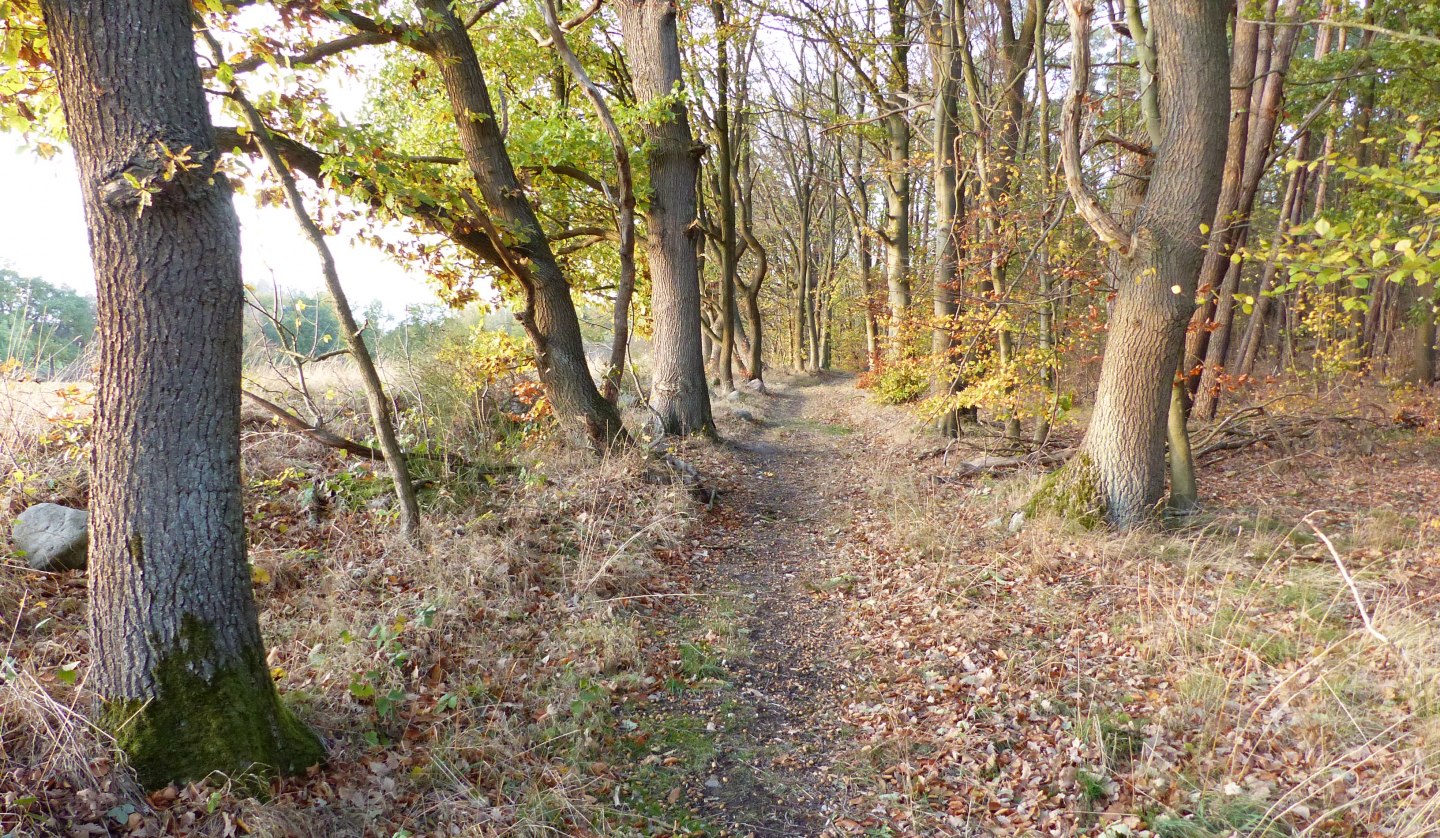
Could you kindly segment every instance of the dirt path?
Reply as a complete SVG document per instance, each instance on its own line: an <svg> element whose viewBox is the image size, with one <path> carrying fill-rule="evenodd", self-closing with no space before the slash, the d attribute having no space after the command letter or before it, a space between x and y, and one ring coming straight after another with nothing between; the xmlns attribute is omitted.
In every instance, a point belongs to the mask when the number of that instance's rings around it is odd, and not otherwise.
<svg viewBox="0 0 1440 838"><path fill-rule="evenodd" d="M691 809L725 834L765 836L818 836L844 812L849 795L845 761L851 749L839 712L855 676L852 643L836 613L816 593L846 581L829 570L835 535L848 519L848 505L837 500L838 479L856 453L850 428L829 418L817 394L828 389L825 383L800 381L755 403L765 417L727 438L740 468L717 503L696 547L704 558L695 569L699 591L715 598L706 620L721 633L731 633L721 689L692 692L677 700L678 708L711 720L714 750L705 769L693 775L686 795Z"/></svg>

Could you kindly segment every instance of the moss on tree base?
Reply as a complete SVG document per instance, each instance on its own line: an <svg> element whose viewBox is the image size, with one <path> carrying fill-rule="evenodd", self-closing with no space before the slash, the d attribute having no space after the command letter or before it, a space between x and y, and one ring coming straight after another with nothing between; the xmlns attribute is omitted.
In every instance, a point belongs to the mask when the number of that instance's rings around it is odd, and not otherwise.
<svg viewBox="0 0 1440 838"><path fill-rule="evenodd" d="M1086 529L1093 529L1105 523L1108 510L1097 467L1090 455L1082 451L1069 460L1064 466L1045 477L1025 508L1028 517L1051 515L1077 524Z"/></svg>
<svg viewBox="0 0 1440 838"><path fill-rule="evenodd" d="M283 705L258 648L247 654L243 663L202 676L221 658L209 627L187 616L175 649L163 659L153 675L157 693L149 700L122 700L109 702L102 710L100 725L112 734L145 788L199 780L216 771L235 778L246 775L268 778L280 774L295 774L325 760L324 748L319 739Z"/></svg>

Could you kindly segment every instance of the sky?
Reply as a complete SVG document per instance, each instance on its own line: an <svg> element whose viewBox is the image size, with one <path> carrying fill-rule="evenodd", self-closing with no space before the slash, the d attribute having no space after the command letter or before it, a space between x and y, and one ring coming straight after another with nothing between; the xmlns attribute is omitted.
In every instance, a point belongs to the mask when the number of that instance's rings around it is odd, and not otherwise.
<svg viewBox="0 0 1440 838"><path fill-rule="evenodd" d="M88 295L94 294L94 276L90 261L82 201L73 158L67 151L47 161L26 150L15 135L0 134L0 183L5 184L6 200L0 200L0 265L8 264L21 274L72 287ZM317 255L301 234L288 207L257 207L251 197L239 194L234 201L241 225L243 274L246 282L267 289L273 276L282 288L310 292L324 288ZM410 271L381 252L363 245L353 245L342 236L329 240L341 279L355 311L362 311L378 299L388 314L402 317L407 305L440 302L421 273Z"/></svg>

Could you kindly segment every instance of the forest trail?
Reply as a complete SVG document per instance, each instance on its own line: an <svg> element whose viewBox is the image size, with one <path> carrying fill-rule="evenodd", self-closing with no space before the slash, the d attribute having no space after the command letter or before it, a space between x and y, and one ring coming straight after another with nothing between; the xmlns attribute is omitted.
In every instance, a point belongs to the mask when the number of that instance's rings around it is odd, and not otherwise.
<svg viewBox="0 0 1440 838"><path fill-rule="evenodd" d="M849 733L841 720L841 707L856 676L854 643L843 627L842 615L817 594L847 581L838 568L836 536L846 527L852 511L842 488L866 451L855 446L854 429L836 420L836 401L860 398L847 379L834 383L827 378L796 380L782 391L763 397L764 418L750 423L742 436L733 427L725 444L734 450L740 471L719 498L693 544L697 589L713 603L705 620L721 634L730 634L721 689L688 694L680 700L686 711L713 718L713 751L708 766L694 776L687 798L696 814L732 835L787 836L821 835L847 807Z"/></svg>

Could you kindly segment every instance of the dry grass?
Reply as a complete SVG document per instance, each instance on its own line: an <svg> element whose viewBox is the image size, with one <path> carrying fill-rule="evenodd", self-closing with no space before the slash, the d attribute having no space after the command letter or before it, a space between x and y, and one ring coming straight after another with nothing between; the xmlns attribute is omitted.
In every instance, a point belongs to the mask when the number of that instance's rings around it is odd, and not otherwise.
<svg viewBox="0 0 1440 838"><path fill-rule="evenodd" d="M637 453L597 463L587 456L544 445L521 454L504 476L451 475L430 488L424 547L414 547L395 537L385 472L259 422L245 433L246 512L261 620L277 682L288 703L328 742L330 764L309 777L275 784L262 802L224 778L147 797L138 791L107 742L84 718L90 706L83 576L31 574L13 557L0 570L0 604L8 631L0 694L0 833L46 834L98 827L132 834L390 835L415 834L514 835L644 834L645 818L617 811L625 791L625 767L611 757L624 734L615 717L620 706L645 701L671 657L646 639L647 608L679 593L679 583L656 557L692 526L693 502L680 487L645 481L646 464ZM36 443L17 455L36 476L64 459L66 442ZM74 497L45 490L54 480L37 478L15 504ZM336 494L321 518L312 520L308 496L320 481ZM35 436L16 422L7 432Z"/></svg>
<svg viewBox="0 0 1440 838"><path fill-rule="evenodd" d="M841 406L876 456L866 471L870 501L861 519L870 548L851 571L860 579L855 596L837 595L875 659L877 685L857 707L885 706L883 717L855 715L868 749L888 755L875 770L872 819L855 827L923 835L1014 834L1209 836L1436 835L1440 818L1440 561L1433 497L1440 487L1431 432L1394 429L1381 411L1371 433L1321 434L1297 446L1258 447L1230 455L1201 475L1209 514L1178 529L1157 527L1128 533L1085 532L1059 521L1031 521L1017 534L1004 527L1037 483L1037 475L937 483L938 459L916 469L914 441L888 442L906 414L851 400ZM1328 549L1302 521L1311 517L1336 544L1340 563L1355 580L1353 593Z"/></svg>
<svg viewBox="0 0 1440 838"><path fill-rule="evenodd" d="M906 412L867 405L843 384L800 380L774 387L805 390L814 410L785 424L864 453L825 465L849 506L825 570L848 581L813 592L845 615L851 661L868 673L841 720L855 730L854 831L894 835L1429 836L1440 817L1440 523L1433 511L1440 480L1434 431L1396 427L1380 409L1364 433L1317 433L1300 443L1231 451L1201 474L1206 514L1177 527L1105 534L1042 519L1013 534L1005 528L1036 476L939 482L946 459L915 460L931 442ZM548 445L526 451L501 478L446 473L430 489L425 547L395 540L383 473L259 422L245 433L246 505L263 626L282 693L330 744L331 764L311 776L274 785L263 803L224 778L147 797L135 790L103 737L87 725L84 579L0 567L0 600L8 640L0 686L0 829L40 835L94 824L135 834L392 835L641 835L682 831L647 814L631 771L657 754L627 731L684 660L654 612L689 601L681 554L697 508L681 487L650 483L638 458L594 462ZM10 496L16 502L72 497L74 443L57 438L23 451L36 493ZM772 400L746 395L715 407L730 428L764 427ZM732 467L721 448L680 452L715 475ZM312 521L305 500L318 480L336 492L327 512ZM1405 409L1422 418L1440 413L1421 399ZM1308 516L1334 544L1335 556L1304 522Z"/></svg>

